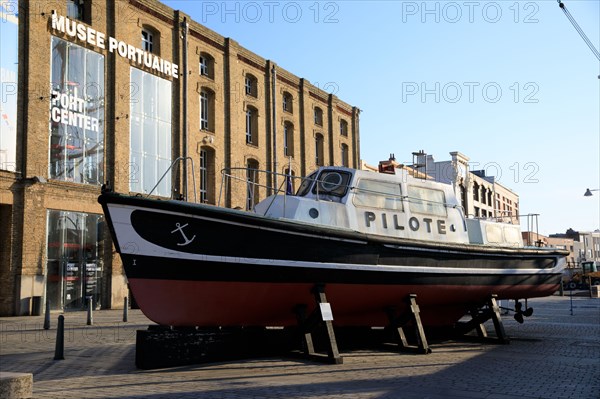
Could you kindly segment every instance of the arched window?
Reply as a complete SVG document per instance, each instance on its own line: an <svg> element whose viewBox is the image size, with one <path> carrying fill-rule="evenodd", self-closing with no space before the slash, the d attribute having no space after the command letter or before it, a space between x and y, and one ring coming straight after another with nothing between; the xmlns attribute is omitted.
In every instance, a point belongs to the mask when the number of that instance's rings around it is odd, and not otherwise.
<svg viewBox="0 0 600 399"><path fill-rule="evenodd" d="M283 95L283 111L291 113L293 113L293 99L292 95L288 92L284 92Z"/></svg>
<svg viewBox="0 0 600 399"><path fill-rule="evenodd" d="M259 173L258 175L259 164L257 160L253 159L248 159L247 162L247 193L246 210L252 210L259 199Z"/></svg>
<svg viewBox="0 0 600 399"><path fill-rule="evenodd" d="M348 124L346 120L342 119L341 121L340 119L340 135L346 137L348 136Z"/></svg>
<svg viewBox="0 0 600 399"><path fill-rule="evenodd" d="M258 82L257 78L250 74L246 74L245 77L245 94L254 97L258 97Z"/></svg>
<svg viewBox="0 0 600 399"><path fill-rule="evenodd" d="M291 123L286 121L284 124L284 153L286 157L294 157L294 125Z"/></svg>
<svg viewBox="0 0 600 399"><path fill-rule="evenodd" d="M258 146L258 112L256 108L248 106L246 110L246 143Z"/></svg>
<svg viewBox="0 0 600 399"><path fill-rule="evenodd" d="M315 136L315 162L317 166L323 166L324 164L324 138L322 134L318 133Z"/></svg>
<svg viewBox="0 0 600 399"><path fill-rule="evenodd" d="M215 95L213 91L206 88L202 88L200 95L200 129L209 131L214 132L215 128L214 121L215 123Z"/></svg>
<svg viewBox="0 0 600 399"><path fill-rule="evenodd" d="M341 147L341 156L342 166L347 167L349 166L349 148L347 144L342 144Z"/></svg>
<svg viewBox="0 0 600 399"><path fill-rule="evenodd" d="M315 107L314 110L314 122L316 125L323 126L323 112L321 108L319 107Z"/></svg>
<svg viewBox="0 0 600 399"><path fill-rule="evenodd" d="M473 190L473 200L475 201L479 201L479 195L480 187L478 183L474 183Z"/></svg>
<svg viewBox="0 0 600 399"><path fill-rule="evenodd" d="M199 60L199 69L200 75L207 77L214 80L214 59L209 53L201 52Z"/></svg>

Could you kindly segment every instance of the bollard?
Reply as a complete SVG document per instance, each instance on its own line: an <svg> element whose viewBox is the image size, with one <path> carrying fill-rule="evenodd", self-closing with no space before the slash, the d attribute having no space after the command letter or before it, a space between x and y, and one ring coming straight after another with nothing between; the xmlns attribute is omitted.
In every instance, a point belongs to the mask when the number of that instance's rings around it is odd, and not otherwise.
<svg viewBox="0 0 600 399"><path fill-rule="evenodd" d="M45 314L45 318L43 328L46 330L50 329L50 301L48 300L46 300Z"/></svg>
<svg viewBox="0 0 600 399"><path fill-rule="evenodd" d="M55 353L54 360L64 360L64 316L60 315L58 318L57 334L56 338Z"/></svg>
<svg viewBox="0 0 600 399"><path fill-rule="evenodd" d="M128 301L129 303L127 295L125 298L124 296L124 301L123 318L123 322L128 322L128 306L129 308Z"/></svg>
<svg viewBox="0 0 600 399"><path fill-rule="evenodd" d="M88 297L88 304L87 321L87 325L93 325L93 316L92 311L93 299L90 295L90 297Z"/></svg>

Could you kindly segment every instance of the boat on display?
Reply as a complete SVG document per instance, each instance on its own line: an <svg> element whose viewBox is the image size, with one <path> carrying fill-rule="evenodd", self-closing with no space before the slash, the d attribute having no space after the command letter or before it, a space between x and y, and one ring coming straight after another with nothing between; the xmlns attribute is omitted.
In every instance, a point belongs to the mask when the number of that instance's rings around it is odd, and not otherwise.
<svg viewBox="0 0 600 399"><path fill-rule="evenodd" d="M425 326L451 326L474 307L484 305L490 296L517 300L552 295L560 286L566 251L550 248L524 247L519 225L488 219L466 217L451 185L414 177L403 168L381 173L338 167L322 167L301 181L296 194L272 194L248 211L182 201L123 195L104 190L99 198L117 251L121 257L130 288L137 303L147 317L160 325L177 326L288 326L298 324L294 306L305 303L309 310L316 307L312 290L315 285L323 286L333 313L333 326L384 326L389 324L385 309L394 306L402 313L410 307L405 300L409 295L417 295L421 320Z"/></svg>

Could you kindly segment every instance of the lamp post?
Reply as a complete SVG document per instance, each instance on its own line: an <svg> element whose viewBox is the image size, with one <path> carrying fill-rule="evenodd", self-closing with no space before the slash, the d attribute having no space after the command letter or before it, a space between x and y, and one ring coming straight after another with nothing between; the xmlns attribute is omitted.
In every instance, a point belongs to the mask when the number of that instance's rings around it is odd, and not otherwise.
<svg viewBox="0 0 600 399"><path fill-rule="evenodd" d="M588 188L584 194L584 196L588 197L593 195L592 192L595 191L600 191L600 189L590 189Z"/></svg>

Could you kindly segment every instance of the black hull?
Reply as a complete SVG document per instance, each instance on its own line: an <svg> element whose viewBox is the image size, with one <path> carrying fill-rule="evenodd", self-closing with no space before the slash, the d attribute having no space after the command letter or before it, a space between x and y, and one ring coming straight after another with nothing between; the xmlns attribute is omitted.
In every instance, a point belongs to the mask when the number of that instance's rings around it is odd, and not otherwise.
<svg viewBox="0 0 600 399"><path fill-rule="evenodd" d="M339 324L375 325L383 320L383 308L401 303L407 293L420 293L419 303L432 313L444 308L454 322L467 307L484 301L492 293L502 298L525 298L549 295L558 289L564 252L533 249L492 248L478 245L448 244L372 236L355 232L267 218L249 213L207 206L105 194L100 197L114 239L136 299L146 314L160 324L185 325L284 325L295 322L290 308L299 303L311 303L310 286L324 283ZM129 220L112 221L115 206L121 208ZM206 306L188 306L185 302L204 302ZM174 316L172 307L188 308ZM275 300L286 303L275 306L269 303Z"/></svg>

